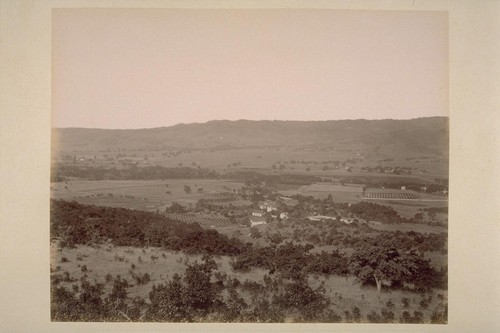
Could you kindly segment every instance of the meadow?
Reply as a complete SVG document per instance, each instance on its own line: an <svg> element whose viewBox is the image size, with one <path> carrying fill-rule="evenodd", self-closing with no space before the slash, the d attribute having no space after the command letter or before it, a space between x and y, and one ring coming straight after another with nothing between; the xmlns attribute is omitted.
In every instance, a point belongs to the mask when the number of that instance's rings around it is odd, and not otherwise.
<svg viewBox="0 0 500 333"><path fill-rule="evenodd" d="M91 246L78 245L74 248L60 248L53 242L51 248L51 270L53 275L57 275L63 277L60 285L69 289L79 286L81 278L85 276L91 283L104 283L104 297L112 292L113 280L117 275L128 282L127 295L129 299L140 298L149 303L149 294L153 286L165 283L173 278L173 274L183 275L186 270L186 264L201 261L201 255L188 255L181 252L171 251L153 247L120 247L111 245ZM380 313L383 309L393 311L396 322L404 311L412 312L417 310L423 314L424 321L428 322L433 310L440 304L447 302L447 292L442 290L432 290L425 293L419 294L399 289L388 289L379 293L374 286L362 286L356 278L348 276L313 275L308 278L309 285L313 288L323 287L326 295L331 301L330 309L339 314L347 321L346 311L353 315L353 309L358 308L360 316L364 319L372 311ZM267 272L263 269L255 268L248 272L233 271L230 265L230 258L225 256L218 256L214 258L217 265L217 271L223 272L226 279L237 279L242 282L249 281L261 283ZM251 295L242 291L241 296L250 303ZM148 279L139 282L136 277L148 274Z"/></svg>
<svg viewBox="0 0 500 333"><path fill-rule="evenodd" d="M97 205L101 206L118 207L149 211L163 210L174 202L186 205L194 205L199 199L216 198L217 193L232 192L240 188L242 183L224 180L194 179L175 179L173 180L104 180L100 181L82 180L72 180L64 182L51 183L51 198L56 199L62 199L68 201L74 200L80 203ZM239 206L247 203L240 200L232 203ZM191 193L186 193L185 186L189 186Z"/></svg>

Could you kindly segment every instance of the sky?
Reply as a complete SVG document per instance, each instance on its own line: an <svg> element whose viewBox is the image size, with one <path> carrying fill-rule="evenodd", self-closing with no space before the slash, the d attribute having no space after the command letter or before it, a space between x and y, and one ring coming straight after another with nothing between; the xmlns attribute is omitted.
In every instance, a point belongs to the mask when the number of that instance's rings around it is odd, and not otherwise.
<svg viewBox="0 0 500 333"><path fill-rule="evenodd" d="M193 9L54 9L52 31L52 127L122 128L148 128L221 119L282 120L400 119L448 115L448 18L446 12L356 11L289 9Z"/></svg>

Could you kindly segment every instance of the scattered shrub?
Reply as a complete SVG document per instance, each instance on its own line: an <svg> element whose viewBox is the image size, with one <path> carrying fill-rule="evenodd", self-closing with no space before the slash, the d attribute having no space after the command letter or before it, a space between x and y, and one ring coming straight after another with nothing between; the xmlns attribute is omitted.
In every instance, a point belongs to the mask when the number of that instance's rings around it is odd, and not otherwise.
<svg viewBox="0 0 500 333"><path fill-rule="evenodd" d="M381 312L381 314L383 322L388 323L393 322L395 317L394 313L392 311L388 311L384 309L382 309Z"/></svg>
<svg viewBox="0 0 500 333"><path fill-rule="evenodd" d="M382 316L378 314L374 311L372 310L367 316L367 320L371 323L379 323L383 322L383 320Z"/></svg>
<svg viewBox="0 0 500 333"><path fill-rule="evenodd" d="M409 298L404 297L404 298L401 299L401 301L403 305L404 308L408 308L410 303L410 302Z"/></svg>
<svg viewBox="0 0 500 333"><path fill-rule="evenodd" d="M432 324L446 324L448 320L447 316L448 310L448 306L449 305L440 303L433 311L430 319Z"/></svg>

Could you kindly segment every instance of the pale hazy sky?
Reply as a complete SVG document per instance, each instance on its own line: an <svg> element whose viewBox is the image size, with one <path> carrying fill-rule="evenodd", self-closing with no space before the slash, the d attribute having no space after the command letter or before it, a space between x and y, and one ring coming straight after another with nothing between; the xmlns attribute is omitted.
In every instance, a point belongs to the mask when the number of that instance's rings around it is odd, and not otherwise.
<svg viewBox="0 0 500 333"><path fill-rule="evenodd" d="M53 11L53 75L52 124L56 127L140 128L167 126L179 123L202 122L215 119L292 120L372 119L394 118L399 119L448 115L448 21L446 12L350 11L319 10L236 10L108 9L59 9Z"/></svg>

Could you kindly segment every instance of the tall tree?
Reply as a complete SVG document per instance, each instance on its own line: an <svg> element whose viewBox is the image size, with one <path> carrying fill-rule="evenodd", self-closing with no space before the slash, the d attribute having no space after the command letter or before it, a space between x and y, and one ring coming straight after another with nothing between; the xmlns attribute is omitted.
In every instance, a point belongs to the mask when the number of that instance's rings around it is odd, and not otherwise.
<svg viewBox="0 0 500 333"><path fill-rule="evenodd" d="M413 250L403 252L393 248L387 248L376 246L366 246L353 254L350 260L350 271L364 283L371 283L374 281L380 293L383 280L390 281L391 285L400 285L405 282L413 283L421 281L421 274L431 274L435 271L430 265L429 261L423 259L423 255Z"/></svg>

